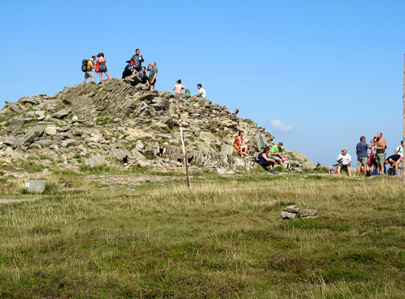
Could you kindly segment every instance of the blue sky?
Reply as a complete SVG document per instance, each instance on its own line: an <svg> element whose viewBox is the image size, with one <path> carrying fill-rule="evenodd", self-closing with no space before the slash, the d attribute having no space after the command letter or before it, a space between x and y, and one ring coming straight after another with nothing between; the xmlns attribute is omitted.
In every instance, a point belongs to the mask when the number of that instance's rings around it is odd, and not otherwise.
<svg viewBox="0 0 405 299"><path fill-rule="evenodd" d="M202 83L210 100L221 105L226 105L232 112L236 106L240 109L239 116L252 119L276 136L275 141L283 141L286 148L301 151L314 161L329 165L333 164L342 147L346 147L355 159L354 147L362 134L369 140L380 130L388 143L388 153L392 153L402 138L402 92L405 34L405 1L379 1L375 0L337 1L292 0L288 1L162 1L40 1L0 0L0 107L7 101L15 101L22 97L45 93L52 95L69 86L82 81L81 59L104 51L110 74L114 77L120 77L126 61L138 47L148 63L155 60L159 69L156 88L170 91L178 78L196 94L196 83Z"/></svg>

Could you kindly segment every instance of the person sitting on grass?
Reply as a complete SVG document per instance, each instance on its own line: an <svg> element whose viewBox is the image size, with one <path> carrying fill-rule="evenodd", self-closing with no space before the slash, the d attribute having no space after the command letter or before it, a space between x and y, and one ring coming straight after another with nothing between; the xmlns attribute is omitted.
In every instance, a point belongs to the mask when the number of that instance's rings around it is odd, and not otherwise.
<svg viewBox="0 0 405 299"><path fill-rule="evenodd" d="M338 163L337 168L337 173L340 174L342 169L346 169L350 177L351 175L351 167L350 167L352 159L351 158L350 154L347 153L347 149L343 148L341 151L342 153L338 155L338 159L337 160Z"/></svg>
<svg viewBox="0 0 405 299"><path fill-rule="evenodd" d="M271 158L273 159L283 167L285 168L289 167L287 166L288 162L288 158L286 156L282 147L283 146L283 142L279 142L278 144L274 145L273 146L271 149Z"/></svg>
<svg viewBox="0 0 405 299"><path fill-rule="evenodd" d="M235 138L234 142L233 147L234 152L236 152L241 156L245 156L250 157L248 153L248 149L249 145L250 145L249 140L245 142L243 138L244 134L244 131L239 131L239 135Z"/></svg>
<svg viewBox="0 0 405 299"><path fill-rule="evenodd" d="M269 147L265 147L263 150L263 152L258 155L256 159L257 163L261 166L267 171L274 174L275 172L273 169L275 161L273 159L269 158L269 154L270 150ZM266 168L269 167L269 170Z"/></svg>

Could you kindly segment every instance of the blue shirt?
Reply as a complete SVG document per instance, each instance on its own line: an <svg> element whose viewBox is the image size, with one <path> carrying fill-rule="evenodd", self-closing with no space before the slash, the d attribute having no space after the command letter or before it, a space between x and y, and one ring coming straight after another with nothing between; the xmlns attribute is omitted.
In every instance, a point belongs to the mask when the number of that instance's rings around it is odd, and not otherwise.
<svg viewBox="0 0 405 299"><path fill-rule="evenodd" d="M362 158L367 157L368 144L364 142L359 142L356 147L357 153L358 158Z"/></svg>

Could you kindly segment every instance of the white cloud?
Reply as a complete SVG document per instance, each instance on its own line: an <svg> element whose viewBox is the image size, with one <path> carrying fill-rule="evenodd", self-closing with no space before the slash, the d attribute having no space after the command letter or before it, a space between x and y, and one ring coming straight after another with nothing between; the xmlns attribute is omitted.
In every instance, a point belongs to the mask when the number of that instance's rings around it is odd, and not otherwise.
<svg viewBox="0 0 405 299"><path fill-rule="evenodd" d="M281 132L282 133L287 133L293 129L292 125L289 125L285 124L280 120L276 120L278 119L270 121L270 125L277 131Z"/></svg>

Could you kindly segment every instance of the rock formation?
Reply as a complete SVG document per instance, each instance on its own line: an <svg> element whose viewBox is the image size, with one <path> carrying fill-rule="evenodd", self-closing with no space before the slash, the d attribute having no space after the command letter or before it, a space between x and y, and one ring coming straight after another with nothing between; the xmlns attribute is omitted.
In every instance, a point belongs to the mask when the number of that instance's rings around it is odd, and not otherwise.
<svg viewBox="0 0 405 299"><path fill-rule="evenodd" d="M94 167L98 165L110 164L126 168L137 166L142 167L156 167L167 170L182 167L183 159L177 114L177 98L168 91L149 91L145 85L134 86L130 80L112 79L99 84L91 83L67 87L53 97L43 94L31 97L24 97L13 103L7 101L0 113L0 155L2 163L16 169L23 168L28 164L39 164L46 168L65 168ZM274 137L250 119L243 119L236 116L237 112L232 113L225 107L204 99L179 97L188 159L192 170L201 167L212 169L222 173L241 170L249 170L257 166L252 160L236 156L231 149L238 130L244 130L246 137L253 142L253 155L263 141L265 145L271 145ZM299 153L291 154L293 165L303 168L306 157Z"/></svg>

